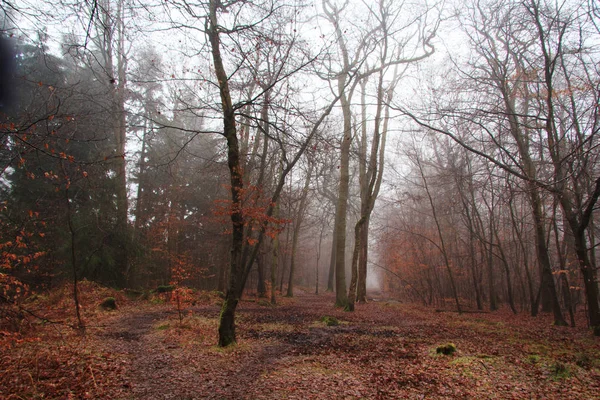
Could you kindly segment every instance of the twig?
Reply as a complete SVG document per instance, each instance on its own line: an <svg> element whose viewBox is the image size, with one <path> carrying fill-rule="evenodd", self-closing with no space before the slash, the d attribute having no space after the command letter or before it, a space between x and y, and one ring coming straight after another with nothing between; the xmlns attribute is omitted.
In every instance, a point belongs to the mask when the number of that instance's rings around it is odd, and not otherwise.
<svg viewBox="0 0 600 400"><path fill-rule="evenodd" d="M88 368L90 372L94 385L94 387L96 387L97 389L98 386L96 382L95 377L93 371L90 364L89 366L88 364Z"/></svg>
<svg viewBox="0 0 600 400"><path fill-rule="evenodd" d="M488 368L483 361L479 360L478 360L479 362L485 369L489 376L490 372Z"/></svg>

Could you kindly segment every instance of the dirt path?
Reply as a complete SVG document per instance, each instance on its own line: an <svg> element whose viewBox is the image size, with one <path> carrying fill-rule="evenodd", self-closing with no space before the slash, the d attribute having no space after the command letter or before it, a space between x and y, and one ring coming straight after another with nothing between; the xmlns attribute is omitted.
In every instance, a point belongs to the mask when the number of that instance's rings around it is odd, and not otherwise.
<svg viewBox="0 0 600 400"><path fill-rule="evenodd" d="M159 309L147 308L124 313L115 319L105 337L105 347L125 363L125 375L117 378L122 386L121 399L300 399L475 398L600 398L600 362L600 343L581 330L551 327L542 320L536 325L506 314L478 316L426 311L390 302L375 302L357 306L357 312L347 313L333 308L332 296L300 293L295 298L273 308L250 300L240 303L238 315L238 346L225 350L214 347L219 305L194 306L192 315L180 326L175 312L165 306ZM458 346L458 354L448 357L435 355L435 346L451 341ZM329 327L320 320L325 316L337 317L341 324ZM593 360L585 365L577 361L585 353Z"/></svg>
<svg viewBox="0 0 600 400"><path fill-rule="evenodd" d="M242 350L220 350L211 345L210 351L202 357L189 353L191 343L177 343L177 338L184 339L186 329L177 329L177 313L172 310L130 312L114 321L109 332L105 333L107 350L119 354L127 363L127 375L121 378L123 386L129 390L133 399L236 399L249 398L249 390L260 377L285 362L287 356L299 353L299 349L323 345L334 332L312 327L308 333L300 332L305 324L314 322L318 317L295 305L272 308L245 302L240 307L240 316L253 327L247 329L239 328L240 343L246 340L265 343L251 348L241 345ZM198 318L216 321L219 311L219 306L192 307L193 315ZM255 324L279 325L283 331L256 329ZM300 294L305 306L314 298ZM316 298L320 304L323 299Z"/></svg>

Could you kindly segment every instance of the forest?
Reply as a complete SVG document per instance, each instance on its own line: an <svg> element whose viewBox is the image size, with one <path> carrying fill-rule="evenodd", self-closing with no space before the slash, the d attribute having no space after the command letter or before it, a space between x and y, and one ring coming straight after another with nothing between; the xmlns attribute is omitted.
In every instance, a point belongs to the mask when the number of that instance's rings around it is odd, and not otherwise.
<svg viewBox="0 0 600 400"><path fill-rule="evenodd" d="M405 398L597 398L600 391L600 303L598 283L600 168L600 5L592 0L411 0L61 0L51 3L32 0L0 1L0 353L0 398L214 399Z"/></svg>

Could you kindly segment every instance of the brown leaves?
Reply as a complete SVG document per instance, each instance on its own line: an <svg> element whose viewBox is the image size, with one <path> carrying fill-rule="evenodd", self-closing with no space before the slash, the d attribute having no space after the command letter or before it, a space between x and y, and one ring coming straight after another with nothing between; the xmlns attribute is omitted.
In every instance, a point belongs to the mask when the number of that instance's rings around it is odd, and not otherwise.
<svg viewBox="0 0 600 400"><path fill-rule="evenodd" d="M83 309L91 327L85 341L63 327L36 326L41 342L15 342L0 361L0 387L26 397L65 398L130 398L287 399L489 398L492 394L500 398L594 398L600 389L598 370L590 364L577 363L579 353L592 354L585 360L595 360L600 354L600 344L593 341L585 329L556 328L546 316L534 320L525 315L514 316L510 313L457 315L453 313L436 313L425 308L385 301L357 304L354 314L334 309L332 295L317 296L300 293L293 299L278 299L278 307L261 307L256 301L241 300L237 322L239 344L231 349L215 348L219 309L210 293L195 295L198 305L186 307L186 316L179 324L171 308L147 303L129 303L121 294L88 282L82 282ZM40 306L49 306L57 315L72 306L66 297L70 288L66 287L48 296L58 300L35 303ZM121 306L117 313L100 312L94 304L108 295L116 296ZM457 343L457 354L450 356L435 355L436 346L448 342ZM328 327L318 320L325 315L331 315L341 320L341 325Z"/></svg>

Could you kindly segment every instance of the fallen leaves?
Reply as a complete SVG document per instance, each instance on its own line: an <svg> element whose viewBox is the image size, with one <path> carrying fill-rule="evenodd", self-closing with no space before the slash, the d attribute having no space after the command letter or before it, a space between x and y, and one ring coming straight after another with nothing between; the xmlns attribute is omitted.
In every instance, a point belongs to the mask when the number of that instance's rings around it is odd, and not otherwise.
<svg viewBox="0 0 600 400"><path fill-rule="evenodd" d="M378 302L359 305L352 314L333 308L333 296L300 294L296 299L281 299L277 307L261 307L258 301L242 301L239 307L238 346L222 349L215 346L219 307L212 295L198 293L196 306L188 308L181 322L173 305L130 301L121 293L83 281L83 309L89 325L87 336L82 338L66 325L38 324L20 339L39 337L39 341L18 341L3 354L0 363L0 398L18 394L26 398L229 399L377 399L400 398L416 399L489 398L594 398L600 391L600 342L583 328L555 328L546 316L533 319L525 315L514 316L509 313L456 315L405 304ZM69 322L70 306L66 286L29 304ZM117 311L103 311L96 305L107 296L115 296L120 306ZM445 343L455 343L457 352L448 356L436 354L436 347ZM329 326L319 320L324 316L338 319L341 324Z"/></svg>

